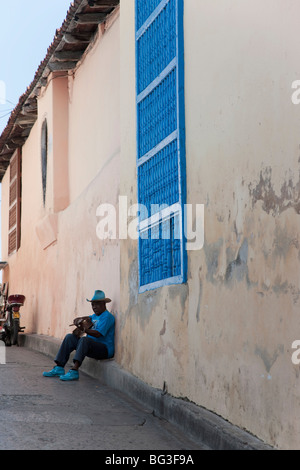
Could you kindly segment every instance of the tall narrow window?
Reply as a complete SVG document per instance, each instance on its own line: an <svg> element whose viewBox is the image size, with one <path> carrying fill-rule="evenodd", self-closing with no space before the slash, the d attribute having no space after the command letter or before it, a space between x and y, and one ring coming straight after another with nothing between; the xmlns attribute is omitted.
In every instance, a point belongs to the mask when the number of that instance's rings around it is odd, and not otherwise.
<svg viewBox="0 0 300 470"><path fill-rule="evenodd" d="M42 123L41 144L41 159L42 175L42 179L43 201L44 206L45 204L46 197L47 175L47 170L48 148L48 133L47 120L44 120L43 125Z"/></svg>
<svg viewBox="0 0 300 470"><path fill-rule="evenodd" d="M8 247L8 254L10 255L14 253L19 249L20 245L20 232L21 210L21 152L18 148L13 155L10 162L10 176L9 199L9 214Z"/></svg>
<svg viewBox="0 0 300 470"><path fill-rule="evenodd" d="M186 194L184 88L183 0L136 0L136 73L137 105L137 159L138 201L140 205L139 230L139 276L140 292L167 284L181 283L186 281L187 258L185 249L184 236L183 210Z"/></svg>

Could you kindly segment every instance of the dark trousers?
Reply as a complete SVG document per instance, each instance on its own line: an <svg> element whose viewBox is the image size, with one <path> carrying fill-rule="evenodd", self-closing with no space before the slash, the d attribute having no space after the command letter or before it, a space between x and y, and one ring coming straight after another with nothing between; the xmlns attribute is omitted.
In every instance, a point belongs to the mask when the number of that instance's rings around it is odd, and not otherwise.
<svg viewBox="0 0 300 470"><path fill-rule="evenodd" d="M86 356L88 357L100 360L101 359L108 359L108 353L107 349L105 345L90 338L86 336L79 338L73 334L67 334L62 343L55 359L55 363L60 366L64 367L67 362L72 351L76 350L73 362L77 361L81 364Z"/></svg>

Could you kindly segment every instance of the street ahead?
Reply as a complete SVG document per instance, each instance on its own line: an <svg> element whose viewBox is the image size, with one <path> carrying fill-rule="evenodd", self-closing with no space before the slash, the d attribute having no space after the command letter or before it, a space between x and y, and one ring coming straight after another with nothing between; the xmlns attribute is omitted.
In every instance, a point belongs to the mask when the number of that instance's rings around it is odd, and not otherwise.
<svg viewBox="0 0 300 470"><path fill-rule="evenodd" d="M118 459L117 450L148 450L181 451L188 455L189 451L201 449L199 445L192 442L168 423L153 416L152 410L146 409L120 393L81 372L79 381L66 383L56 378L43 378L42 371L51 369L53 364L49 358L42 354L23 347L14 346L6 349L6 364L0 364L0 434L1 450L109 450L108 458ZM124 463L115 461L111 464Z"/></svg>

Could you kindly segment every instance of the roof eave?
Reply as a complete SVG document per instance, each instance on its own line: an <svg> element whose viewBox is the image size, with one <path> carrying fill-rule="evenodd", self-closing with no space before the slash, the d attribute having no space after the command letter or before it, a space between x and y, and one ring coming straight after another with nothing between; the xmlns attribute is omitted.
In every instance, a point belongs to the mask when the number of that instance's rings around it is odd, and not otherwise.
<svg viewBox="0 0 300 470"><path fill-rule="evenodd" d="M10 160L16 149L24 145L37 118L37 101L41 88L45 86L50 74L58 70L62 72L67 72L75 68L96 33L99 24L105 22L119 4L119 0L75 0L71 5L61 28L57 30L53 41L47 51L45 58L40 64L36 72L33 80L19 100L17 105L12 112L7 124L0 137L0 183L9 165Z"/></svg>

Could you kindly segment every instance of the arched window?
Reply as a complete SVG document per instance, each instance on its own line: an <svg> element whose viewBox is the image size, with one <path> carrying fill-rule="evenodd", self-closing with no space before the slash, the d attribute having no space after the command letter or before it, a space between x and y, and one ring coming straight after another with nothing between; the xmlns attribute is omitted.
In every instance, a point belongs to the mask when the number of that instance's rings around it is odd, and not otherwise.
<svg viewBox="0 0 300 470"><path fill-rule="evenodd" d="M41 142L41 156L42 178L43 200L43 204L45 205L46 196L47 174L47 168L48 146L48 133L47 120L45 119L42 125Z"/></svg>

